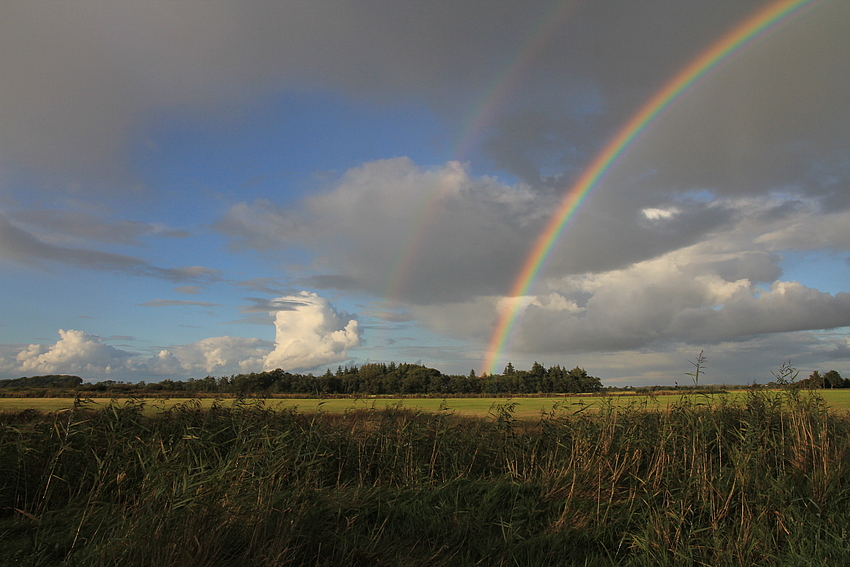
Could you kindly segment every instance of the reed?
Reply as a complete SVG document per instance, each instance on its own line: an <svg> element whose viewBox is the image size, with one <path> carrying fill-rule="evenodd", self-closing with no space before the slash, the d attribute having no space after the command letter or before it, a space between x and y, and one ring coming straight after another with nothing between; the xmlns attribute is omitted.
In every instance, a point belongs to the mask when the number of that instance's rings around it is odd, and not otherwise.
<svg viewBox="0 0 850 567"><path fill-rule="evenodd" d="M523 565L832 565L849 556L850 416L828 411L816 393L753 391L745 397L682 398L667 411L610 404L590 411L554 405L536 420L515 419L512 403L494 407L487 419L463 417L446 410L423 412L400 407L355 409L342 414L307 413L269 408L261 399L203 408L197 401L166 408L135 400L96 409L79 400L72 409L50 414L33 411L0 413L0 558L12 565L156 565L160 566L397 565L412 566Z"/></svg>

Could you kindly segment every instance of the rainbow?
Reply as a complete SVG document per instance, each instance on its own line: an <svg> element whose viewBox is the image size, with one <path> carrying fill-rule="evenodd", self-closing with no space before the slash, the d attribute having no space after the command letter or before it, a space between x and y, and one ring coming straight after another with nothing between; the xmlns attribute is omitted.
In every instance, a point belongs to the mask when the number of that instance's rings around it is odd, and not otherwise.
<svg viewBox="0 0 850 567"><path fill-rule="evenodd" d="M503 351L524 303L522 298L527 295L561 234L586 197L625 151L654 120L702 77L722 62L809 4L813 4L820 0L780 0L761 9L736 26L692 61L650 98L621 128L589 165L565 195L557 211L551 218L532 248L508 295L507 307L501 310L483 364L485 373L495 374Z"/></svg>
<svg viewBox="0 0 850 567"><path fill-rule="evenodd" d="M535 55L544 48L545 44L576 5L575 0L562 0L554 3L535 24L504 67L504 71L497 74L485 90L462 127L450 152L453 161L463 161L502 107L519 83L523 73L529 66ZM414 262L418 256L426 236L436 219L439 203L449 187L438 180L419 207L412 223L413 228L407 235L392 265L383 297L391 301L399 298Z"/></svg>

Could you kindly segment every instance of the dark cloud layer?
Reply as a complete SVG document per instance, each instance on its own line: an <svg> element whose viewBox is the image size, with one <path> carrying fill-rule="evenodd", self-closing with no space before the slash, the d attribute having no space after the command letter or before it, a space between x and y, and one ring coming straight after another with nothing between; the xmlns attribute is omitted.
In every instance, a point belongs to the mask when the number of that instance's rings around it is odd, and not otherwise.
<svg viewBox="0 0 850 567"><path fill-rule="evenodd" d="M688 2L653 0L646 2L521 2L517 1L420 3L369 0L365 2L303 3L257 3L205 2L202 10L190 3L57 2L46 5L13 2L3 5L0 32L3 107L0 111L0 162L97 177L128 168L122 154L134 129L153 109L180 108L211 118L228 105L246 103L279 89L327 89L378 102L424 97L450 121L467 116L492 88L493 79L511 67L513 83L487 147L496 162L530 182L541 177L540 167L554 161L556 170L571 171L574 160L593 154L600 143L662 84L725 31L767 2L754 1ZM822 152L824 145L847 134L848 119L842 112L850 86L846 25L850 9L845 2L823 2L716 73L717 78L669 118L682 124L676 131L699 131L700 135L664 142L650 157L677 164L666 183L677 183L686 171L686 182L699 184L708 173L743 182L781 163L789 142L801 143L803 152Z"/></svg>
<svg viewBox="0 0 850 567"><path fill-rule="evenodd" d="M175 291L192 294L226 278L262 297L242 297L241 313L273 315L278 326L274 360L305 368L317 361L340 361L360 346L362 325L304 288L364 299L364 313L387 324L419 325L482 350L521 266L566 191L595 156L652 95L732 27L770 2L763 0L399 2L395 0L260 3L59 1L50 3L6 2L0 14L0 261L35 266L62 266L188 283ZM800 332L850 326L848 293L829 293L787 278L783 255L823 253L850 258L850 3L840 0L816 1L712 70L661 114L604 175L567 226L523 304L511 348L527 356L646 349L670 353L702 343L737 353L777 335L772 354L786 348L804 356L846 356L847 346L834 337L826 348ZM150 187L141 182L138 148L157 149L150 125L160 119L223 132L251 110L291 93L330 93L349 104L378 107L411 104L436 116L448 133L434 144L453 154L443 163L416 163L406 147L327 174L299 196L277 194L291 188L265 172L246 172L240 187L187 189L183 178ZM261 368L272 343L231 337L215 337L168 349L141 363L81 331L65 331L53 349L32 344L22 357L36 370L70 360L77 368L126 367L129 359L153 372ZM138 250L187 236L219 238L222 266L164 268ZM225 302L156 299L136 305L214 307ZM165 221L201 209L189 230ZM411 344L406 353L434 353L437 347ZM321 353L316 359L296 342L299 336ZM107 211L104 202L121 203L118 212ZM136 203L156 203L154 213ZM195 258L197 250L174 255Z"/></svg>

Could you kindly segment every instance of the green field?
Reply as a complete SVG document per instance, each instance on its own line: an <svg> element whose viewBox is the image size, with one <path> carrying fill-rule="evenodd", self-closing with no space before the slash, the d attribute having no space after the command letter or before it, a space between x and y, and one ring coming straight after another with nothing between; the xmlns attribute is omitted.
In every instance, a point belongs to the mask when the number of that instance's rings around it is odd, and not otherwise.
<svg viewBox="0 0 850 567"><path fill-rule="evenodd" d="M378 565L400 567L547 566L648 567L710 565L714 567L841 565L850 557L850 421L846 392L760 391L722 395L494 399L314 400L98 400L75 407L71 399L5 399L0 423L0 564L18 565L207 567L309 565Z"/></svg>
<svg viewBox="0 0 850 567"><path fill-rule="evenodd" d="M833 565L850 555L850 485L848 392L760 391L713 395L618 396L538 398L192 400L188 399L90 400L77 407L71 398L0 399L0 417L0 557L20 565L143 565L213 567L235 565L360 565L470 567L479 565L674 566Z"/></svg>
<svg viewBox="0 0 850 567"><path fill-rule="evenodd" d="M525 419L539 418L544 412L571 413L611 406L653 410L666 410L685 401L695 404L713 404L725 401L730 403L745 400L748 391L739 390L723 394L666 394L653 396L622 394L614 394L603 396L577 396L497 398L347 398L313 399L274 398L262 400L268 407L278 409L295 409L300 412L312 413L317 411L335 413L364 409L382 409L390 407L400 407L429 412L444 410L458 415L484 417L493 413L498 405L512 404L515 417ZM70 398L0 398L0 411L34 409L45 412L52 412L72 408L74 400ZM818 390L830 410L840 412L850 412L850 389ZM192 398L149 398L142 401L151 409L168 408L188 401ZM91 398L90 402L95 408L110 405L111 398ZM209 407L216 402L216 398L198 398L201 407ZM225 406L237 401L233 398L222 398L217 401Z"/></svg>

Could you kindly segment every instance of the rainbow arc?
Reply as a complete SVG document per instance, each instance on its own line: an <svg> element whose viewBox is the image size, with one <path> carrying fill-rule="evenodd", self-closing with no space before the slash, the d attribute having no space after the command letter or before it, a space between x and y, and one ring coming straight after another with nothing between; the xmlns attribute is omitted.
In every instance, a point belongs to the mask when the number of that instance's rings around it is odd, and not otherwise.
<svg viewBox="0 0 850 567"><path fill-rule="evenodd" d="M596 156L566 193L558 209L548 222L533 246L516 278L507 298L508 306L499 314L483 363L484 372L494 375L519 315L528 301L523 300L529 293L564 230L588 195L635 140L671 105L708 73L733 55L791 18L805 7L815 4L822 0L780 0L764 7L737 25L688 64L649 99L619 130Z"/></svg>

